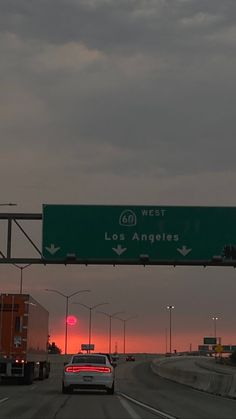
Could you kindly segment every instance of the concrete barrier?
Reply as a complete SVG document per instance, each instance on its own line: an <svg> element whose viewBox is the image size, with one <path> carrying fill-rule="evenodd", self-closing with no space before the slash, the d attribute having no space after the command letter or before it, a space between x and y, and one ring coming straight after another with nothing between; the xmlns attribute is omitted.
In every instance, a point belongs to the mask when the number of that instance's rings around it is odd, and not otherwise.
<svg viewBox="0 0 236 419"><path fill-rule="evenodd" d="M210 364L208 369L206 364L202 367L200 357L197 360L196 357L173 357L166 359L156 359L151 362L151 367L153 372L164 378L187 385L193 388L211 393L211 394L220 395L225 397L236 398L236 373L232 370L210 370Z"/></svg>

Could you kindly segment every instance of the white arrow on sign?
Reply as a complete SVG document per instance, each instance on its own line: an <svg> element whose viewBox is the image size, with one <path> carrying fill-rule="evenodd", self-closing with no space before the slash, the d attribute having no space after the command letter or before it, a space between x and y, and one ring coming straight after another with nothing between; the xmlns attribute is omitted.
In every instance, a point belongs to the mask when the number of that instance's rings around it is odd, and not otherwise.
<svg viewBox="0 0 236 419"><path fill-rule="evenodd" d="M185 245L180 249L181 248L177 248L177 251L184 256L185 256L190 252L191 252L192 249L188 249Z"/></svg>
<svg viewBox="0 0 236 419"><path fill-rule="evenodd" d="M61 248L59 247L55 247L55 244L51 243L50 247L45 247L48 252L52 255L53 255Z"/></svg>
<svg viewBox="0 0 236 419"><path fill-rule="evenodd" d="M117 248L112 248L112 250L114 250L119 256L127 250L127 248L121 248L123 247L119 244L118 246L117 244Z"/></svg>

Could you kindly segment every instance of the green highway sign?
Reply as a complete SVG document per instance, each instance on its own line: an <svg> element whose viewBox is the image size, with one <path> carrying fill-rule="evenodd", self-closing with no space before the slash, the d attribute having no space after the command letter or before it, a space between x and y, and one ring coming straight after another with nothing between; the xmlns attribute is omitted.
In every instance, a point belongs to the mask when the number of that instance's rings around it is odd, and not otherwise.
<svg viewBox="0 0 236 419"><path fill-rule="evenodd" d="M217 343L217 338L215 337L204 337L204 345L212 345Z"/></svg>
<svg viewBox="0 0 236 419"><path fill-rule="evenodd" d="M223 351L226 352L230 352L231 350L231 345L223 345Z"/></svg>
<svg viewBox="0 0 236 419"><path fill-rule="evenodd" d="M209 351L209 345L198 345L198 350L201 351L205 351L205 352Z"/></svg>
<svg viewBox="0 0 236 419"><path fill-rule="evenodd" d="M171 264L194 265L201 264L205 265L218 264L236 265L236 207L151 206L107 205L43 205L43 229L42 252L44 261L65 261L79 263L144 264Z"/></svg>

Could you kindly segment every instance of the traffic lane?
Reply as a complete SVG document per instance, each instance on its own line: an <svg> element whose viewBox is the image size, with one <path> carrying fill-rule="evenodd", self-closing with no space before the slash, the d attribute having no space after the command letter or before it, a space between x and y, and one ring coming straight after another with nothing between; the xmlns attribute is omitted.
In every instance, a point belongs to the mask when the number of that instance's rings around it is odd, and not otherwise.
<svg viewBox="0 0 236 419"><path fill-rule="evenodd" d="M31 385L15 385L17 384L8 385L0 384L0 391L1 396L0 401L0 418L3 419L13 418L18 419L30 419L34 417L43 418L41 417L49 418L53 417L54 413L60 406L63 401L59 399L60 391L60 385L61 379L59 380L57 376L53 375L48 379L43 381L36 381ZM40 414L41 409L46 414Z"/></svg>
<svg viewBox="0 0 236 419"><path fill-rule="evenodd" d="M195 390L181 384L170 381L160 377L153 373L150 366L150 362L144 362L140 361L135 364L121 364L117 371L117 389L122 392L162 411L181 419L236 419L236 400L227 399L222 397L213 395Z"/></svg>
<svg viewBox="0 0 236 419"><path fill-rule="evenodd" d="M106 395L105 393L93 392L83 392L79 391L67 397L64 404L56 414L54 419L109 419L161 419L161 416L153 413L124 399L123 397L117 394L112 395Z"/></svg>
<svg viewBox="0 0 236 419"><path fill-rule="evenodd" d="M158 414L154 414L146 409L139 406L133 406L133 404L116 395L108 396L104 393L93 392L79 393L75 392L73 395L67 396L61 395L58 397L51 397L47 394L43 394L43 398L39 395L32 394L32 404L29 400L29 394L25 394L25 398L21 396L21 401L11 398L2 399L2 405L0 399L0 419L6 419L14 418L17 419L39 419L43 418L48 419L74 419L108 419L147 419L162 418Z"/></svg>
<svg viewBox="0 0 236 419"><path fill-rule="evenodd" d="M39 382L35 382L31 385L25 385L19 384L18 385L17 380L9 380L11 379L8 380L0 381L0 400L5 397L9 397L17 394L17 397L20 397L23 392L24 394L27 388L27 391L32 391L38 383Z"/></svg>
<svg viewBox="0 0 236 419"><path fill-rule="evenodd" d="M41 418L50 419L83 419L108 419L147 419L160 418L160 416L149 411L126 400L118 394L108 395L104 392L76 391L71 395L65 395L61 393L61 374L59 368L58 373L52 375L48 380L40 381L35 381L32 386L18 385L1 385L0 414L0 419L43 419Z"/></svg>
<svg viewBox="0 0 236 419"><path fill-rule="evenodd" d="M52 370L48 379L42 380L44 381L35 380L32 385L25 385L22 383L16 381L18 380L14 378L10 379L5 379L0 381L0 399L7 397L21 398L22 394L29 392L29 394L37 388L46 388L50 391L54 389L59 387L57 383L58 377L62 377L62 367L56 371Z"/></svg>
<svg viewBox="0 0 236 419"><path fill-rule="evenodd" d="M62 363L52 364L52 370L49 379L44 381L35 381L32 386L19 385L12 383L7 384L0 387L2 399L2 403L0 411L0 418L25 418L51 418L57 415L67 418L73 417L74 403L73 404L73 394L71 399L61 393L61 384L63 365ZM103 418L101 407L104 412L109 411L109 417L122 418L146 418L144 419L160 418L158 412L153 412L149 409L138 404L131 402L118 394L112 397L117 399L114 404L114 413L112 410L112 405L104 399L98 399L96 404L93 398L96 393L87 393L90 397L89 402L85 398L85 410L79 409L79 414L78 412L76 418L85 417L88 409L88 416L99 418ZM80 396L79 403L81 406L81 397L87 395L83 392L76 392L74 396ZM100 396L112 398L104 393L97 393ZM90 406L91 402L92 410L86 406Z"/></svg>

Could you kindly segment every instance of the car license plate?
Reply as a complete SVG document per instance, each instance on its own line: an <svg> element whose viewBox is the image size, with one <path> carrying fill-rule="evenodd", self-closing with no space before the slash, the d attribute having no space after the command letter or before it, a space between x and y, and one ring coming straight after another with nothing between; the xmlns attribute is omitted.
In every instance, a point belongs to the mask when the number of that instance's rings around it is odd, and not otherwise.
<svg viewBox="0 0 236 419"><path fill-rule="evenodd" d="M91 382L93 378L92 376L84 376L83 379L85 382Z"/></svg>

